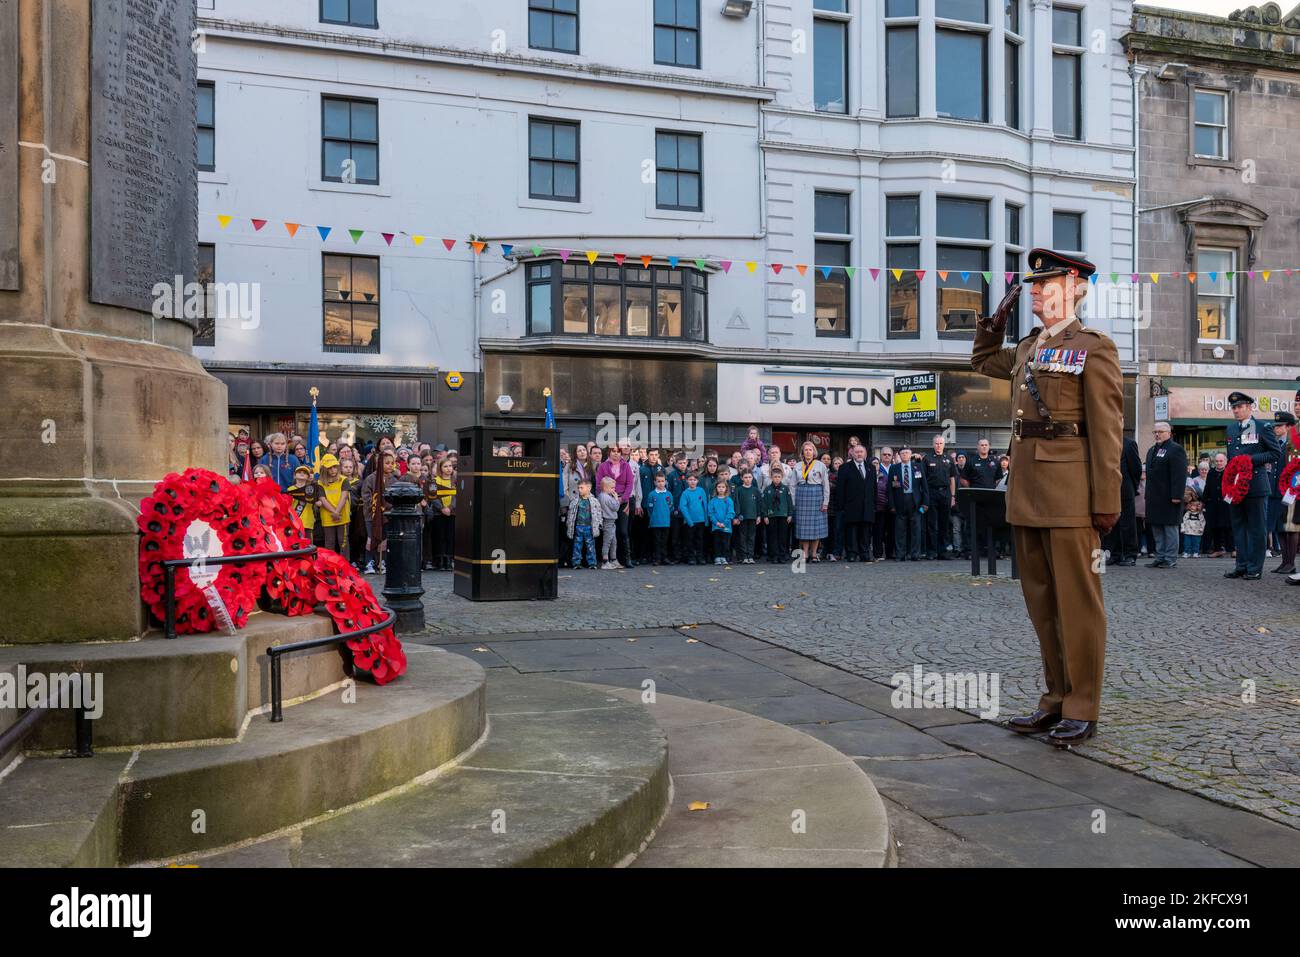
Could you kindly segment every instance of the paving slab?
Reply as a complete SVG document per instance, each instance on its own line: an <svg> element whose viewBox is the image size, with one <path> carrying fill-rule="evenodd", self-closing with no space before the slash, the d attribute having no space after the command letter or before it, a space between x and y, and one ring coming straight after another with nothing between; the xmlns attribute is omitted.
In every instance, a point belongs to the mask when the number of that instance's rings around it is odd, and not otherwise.
<svg viewBox="0 0 1300 957"><path fill-rule="evenodd" d="M882 793L931 820L955 815L975 814L1067 806L1080 803L1080 796L1076 793L1039 780L1027 774L975 755L969 755L928 761L893 761L882 759L862 759L858 762Z"/></svg>
<svg viewBox="0 0 1300 957"><path fill-rule="evenodd" d="M1083 804L1066 807L937 819L936 823L983 845L994 847L1017 862L1017 866L1089 868L1133 867L1251 867L1249 863L1118 810L1099 805ZM1104 833L1096 830L1104 823Z"/></svg>
<svg viewBox="0 0 1300 957"><path fill-rule="evenodd" d="M931 757L958 754L959 750L928 734L891 718L877 717L871 719L842 721L826 724L794 724L796 728L825 742L850 757Z"/></svg>
<svg viewBox="0 0 1300 957"><path fill-rule="evenodd" d="M866 708L825 692L809 688L805 692L788 695L723 699L715 702L721 706L733 708L787 724L813 724L861 720L880 716Z"/></svg>

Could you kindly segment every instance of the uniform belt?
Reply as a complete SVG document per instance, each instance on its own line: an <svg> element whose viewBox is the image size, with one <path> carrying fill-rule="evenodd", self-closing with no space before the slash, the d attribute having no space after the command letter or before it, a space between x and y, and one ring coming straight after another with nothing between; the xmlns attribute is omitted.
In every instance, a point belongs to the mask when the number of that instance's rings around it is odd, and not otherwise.
<svg viewBox="0 0 1300 957"><path fill-rule="evenodd" d="M1012 424L1012 434L1019 438L1034 438L1053 439L1059 437L1087 437L1086 423L1079 423L1054 421L1026 420L1017 417Z"/></svg>

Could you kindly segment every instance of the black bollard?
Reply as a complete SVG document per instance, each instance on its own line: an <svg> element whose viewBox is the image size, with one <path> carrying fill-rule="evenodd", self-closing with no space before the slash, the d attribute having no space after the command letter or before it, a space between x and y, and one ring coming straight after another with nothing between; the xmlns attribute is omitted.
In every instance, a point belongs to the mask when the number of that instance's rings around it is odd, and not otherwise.
<svg viewBox="0 0 1300 957"><path fill-rule="evenodd" d="M397 615L395 629L399 634L423 631L425 624L422 597L424 593L421 575L421 517L416 505L423 500L423 492L414 484L399 479L385 490L384 497L392 507L385 517L386 553L386 570L384 587L382 592L387 604Z"/></svg>

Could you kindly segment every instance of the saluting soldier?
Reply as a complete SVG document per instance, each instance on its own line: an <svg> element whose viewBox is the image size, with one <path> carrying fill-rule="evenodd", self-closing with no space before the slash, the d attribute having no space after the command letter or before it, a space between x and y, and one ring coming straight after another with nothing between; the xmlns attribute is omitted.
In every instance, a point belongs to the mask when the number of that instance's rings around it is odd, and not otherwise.
<svg viewBox="0 0 1300 957"><path fill-rule="evenodd" d="M1235 390L1227 397L1235 420L1227 426L1227 455L1229 463L1239 455L1249 456L1253 467L1251 482L1245 499L1231 503L1229 510L1237 558L1234 569L1224 574L1225 578L1253 581L1261 578L1265 548L1265 512L1271 484L1270 477L1279 474L1268 467L1281 461L1281 448L1271 423L1252 416L1255 398Z"/></svg>
<svg viewBox="0 0 1300 957"><path fill-rule="evenodd" d="M1096 267L1087 260L1038 248L1029 253L1030 272L1022 279L1030 288L1034 315L1041 323L1014 347L1003 348L1004 327L1023 287L1011 288L991 318L979 321L971 364L977 372L1012 381L1012 465L1007 486L1007 520L1013 527L1025 604L1039 640L1047 689L1032 714L1011 718L1007 727L1022 734L1048 731L1050 743L1063 748L1093 736L1099 715L1107 624L1101 583L1100 538L1115 525L1120 513L1123 383L1116 346L1105 334L1085 327L1075 316Z"/></svg>

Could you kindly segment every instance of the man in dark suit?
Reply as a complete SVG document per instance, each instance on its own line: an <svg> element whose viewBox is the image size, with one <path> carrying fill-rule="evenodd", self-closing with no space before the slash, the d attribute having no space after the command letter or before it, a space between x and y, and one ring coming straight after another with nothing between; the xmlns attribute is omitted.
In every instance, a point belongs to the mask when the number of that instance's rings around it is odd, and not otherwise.
<svg viewBox="0 0 1300 957"><path fill-rule="evenodd" d="M1121 516L1115 527L1107 537L1103 545L1110 554L1107 560L1108 565L1135 566L1139 548L1137 535L1135 501L1136 490L1141 481L1143 465L1137 444L1132 438L1125 437L1120 464L1121 478Z"/></svg>
<svg viewBox="0 0 1300 957"><path fill-rule="evenodd" d="M841 521L844 534L845 557L848 562L859 561L872 562L872 527L875 512L876 474L871 464L866 461L866 448L859 444L852 447L850 459L841 465L837 472L836 483L839 499Z"/></svg>
<svg viewBox="0 0 1300 957"><path fill-rule="evenodd" d="M1145 501L1147 525L1151 527L1156 548L1156 559L1148 564L1148 568L1167 569L1176 566L1178 556L1179 530L1184 504L1184 493L1187 486L1187 461L1184 449L1173 440L1170 423L1157 421L1152 429L1156 441L1147 453Z"/></svg>
<svg viewBox="0 0 1300 957"><path fill-rule="evenodd" d="M929 506L929 494L923 470L911 457L911 450L906 447L899 450L899 461L890 467L890 493L892 506L895 514L895 560L919 561L924 540L924 516Z"/></svg>
<svg viewBox="0 0 1300 957"><path fill-rule="evenodd" d="M1253 466L1252 478L1246 497L1230 504L1230 515L1237 557L1235 568L1223 576L1231 579L1260 580L1263 566L1265 546L1265 511L1270 489L1270 476L1275 475L1281 456L1281 447L1271 423L1252 416L1254 398L1240 392L1233 392L1228 396L1234 419L1227 427L1227 455L1229 464L1238 456L1248 456Z"/></svg>

